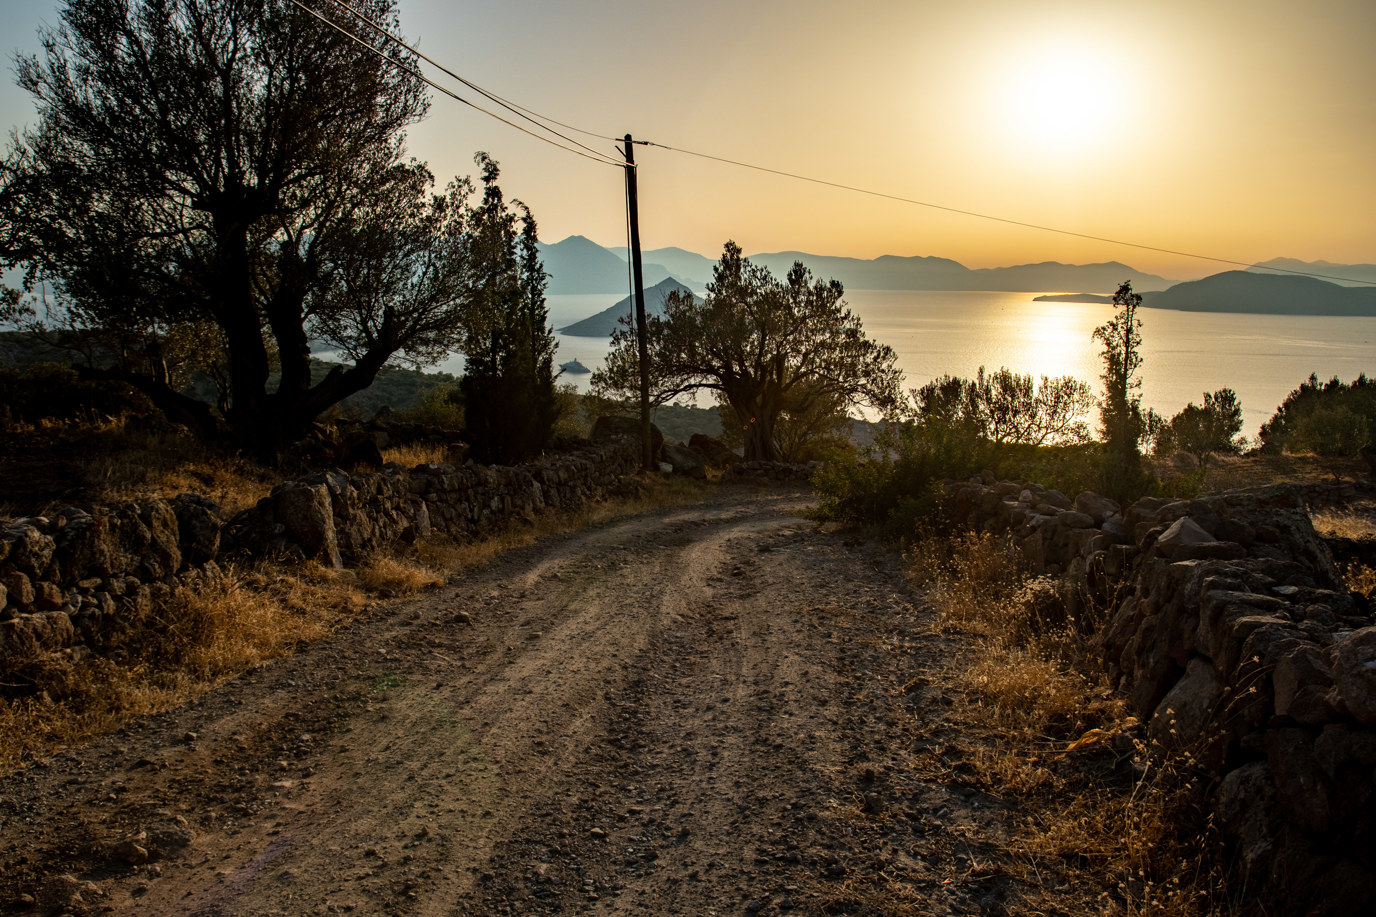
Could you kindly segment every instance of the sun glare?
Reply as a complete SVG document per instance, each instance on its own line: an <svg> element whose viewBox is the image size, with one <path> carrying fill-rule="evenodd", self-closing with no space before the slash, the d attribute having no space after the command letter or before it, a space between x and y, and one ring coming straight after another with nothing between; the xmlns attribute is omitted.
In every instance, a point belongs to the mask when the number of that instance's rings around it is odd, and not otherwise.
<svg viewBox="0 0 1376 917"><path fill-rule="evenodd" d="M1108 55L1088 48L1053 45L1037 47L1012 56L992 87L996 97L994 105L1002 134L1022 148L1059 156L1090 153L1109 145L1127 102L1123 74Z"/></svg>

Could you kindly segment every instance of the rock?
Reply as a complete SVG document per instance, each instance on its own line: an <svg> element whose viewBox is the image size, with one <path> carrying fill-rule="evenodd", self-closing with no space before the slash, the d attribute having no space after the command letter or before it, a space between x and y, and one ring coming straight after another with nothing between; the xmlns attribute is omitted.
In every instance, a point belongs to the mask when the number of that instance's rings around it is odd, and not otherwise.
<svg viewBox="0 0 1376 917"><path fill-rule="evenodd" d="M1173 552L1172 559L1176 561L1189 560L1217 560L1234 561L1246 559L1247 550L1240 544L1224 541L1205 541L1178 545Z"/></svg>
<svg viewBox="0 0 1376 917"><path fill-rule="evenodd" d="M383 431L355 431L346 436L336 451L336 462L340 467L351 470L361 468L380 469L384 462L382 449L390 445L390 437Z"/></svg>
<svg viewBox="0 0 1376 917"><path fill-rule="evenodd" d="M0 530L0 539L8 543L7 563L22 573L38 579L45 574L56 546L52 538L40 531L35 519L11 521Z"/></svg>
<svg viewBox="0 0 1376 917"><path fill-rule="evenodd" d="M1248 885L1260 885L1270 872L1270 866L1276 854L1276 840L1280 826L1275 811L1275 788L1268 766L1263 762L1252 762L1233 770L1224 777L1215 796L1215 808L1223 831L1232 838L1244 870L1252 880Z"/></svg>
<svg viewBox="0 0 1376 917"><path fill-rule="evenodd" d="M80 881L74 875L66 874L48 878L43 883L36 898L38 904L48 912L60 912L70 910L82 910L89 906L94 906L101 893L100 888L93 883Z"/></svg>
<svg viewBox="0 0 1376 917"><path fill-rule="evenodd" d="M1333 827L1333 812L1331 804L1331 782L1324 772L1316 755L1314 739L1306 729L1288 728L1267 731L1265 744L1268 766L1274 782L1277 808L1286 820L1305 831L1316 833L1326 832Z"/></svg>
<svg viewBox="0 0 1376 917"><path fill-rule="evenodd" d="M197 494L184 493L173 499L171 505L177 520L180 552L188 565L199 565L216 558L219 552L223 522L221 506L213 500Z"/></svg>
<svg viewBox="0 0 1376 917"><path fill-rule="evenodd" d="M1167 693L1157 707L1149 723L1149 735L1167 749L1179 749L1192 747L1205 737L1204 733L1222 696L1222 683L1211 662L1203 657L1195 656L1187 663L1185 674Z"/></svg>
<svg viewBox="0 0 1376 917"><path fill-rule="evenodd" d="M1096 525L1103 525L1106 520L1121 513L1121 508L1119 504L1111 499L1089 491L1084 491L1077 495L1072 506L1076 511L1087 514L1093 518Z"/></svg>
<svg viewBox="0 0 1376 917"><path fill-rule="evenodd" d="M1187 545L1215 542L1215 537L1187 516L1182 516L1174 521L1156 540L1156 549L1167 557L1173 558L1180 547Z"/></svg>
<svg viewBox="0 0 1376 917"><path fill-rule="evenodd" d="M699 456L711 467L719 469L725 469L740 461L741 457L724 444L721 439L708 436L701 433L694 433L688 441L688 447Z"/></svg>
<svg viewBox="0 0 1376 917"><path fill-rule="evenodd" d="M1333 684L1331 670L1317 646L1310 644L1303 644L1281 657L1276 664L1272 679L1274 687L1274 708L1278 716L1289 717L1303 725L1317 725L1330 719L1335 714L1327 696Z"/></svg>
<svg viewBox="0 0 1376 917"><path fill-rule="evenodd" d="M1341 700L1342 706L1358 721L1367 725L1376 724L1376 627L1367 627L1353 632L1338 642L1332 668L1335 692Z"/></svg>
<svg viewBox="0 0 1376 917"><path fill-rule="evenodd" d="M142 562L133 571L145 580L161 580L177 572L182 565L177 517L169 504L162 500L151 500L139 506L139 519L148 531L148 543L142 554Z"/></svg>
<svg viewBox="0 0 1376 917"><path fill-rule="evenodd" d="M638 442L640 438L640 418L604 415L595 421L589 438L595 443L605 442L614 437L624 436L632 438ZM663 433L652 423L650 427L651 450L653 456L658 456L664 443Z"/></svg>
<svg viewBox="0 0 1376 917"><path fill-rule="evenodd" d="M141 865L149 860L149 851L142 845L146 840L146 836L142 832L131 838L125 839L113 845L109 852L110 858L129 865Z"/></svg>
<svg viewBox="0 0 1376 917"><path fill-rule="evenodd" d="M0 622L0 658L13 661L31 659L72 646L76 641L76 632L69 615L61 611L52 611L30 614L21 614L10 620Z"/></svg>
<svg viewBox="0 0 1376 917"><path fill-rule="evenodd" d="M316 558L331 567L339 568L343 566L337 542L329 492L324 484L307 484L299 482L287 482L274 489L272 496L277 520L283 525L287 536L302 548L307 557Z"/></svg>
<svg viewBox="0 0 1376 917"><path fill-rule="evenodd" d="M33 590L33 582L22 573L5 573L0 575L0 585L4 585L8 594L8 600L21 611L32 610L34 601L37 597Z"/></svg>
<svg viewBox="0 0 1376 917"><path fill-rule="evenodd" d="M702 480L706 480L706 468L704 459L683 444L665 441L661 453L664 459L672 468L674 473Z"/></svg>

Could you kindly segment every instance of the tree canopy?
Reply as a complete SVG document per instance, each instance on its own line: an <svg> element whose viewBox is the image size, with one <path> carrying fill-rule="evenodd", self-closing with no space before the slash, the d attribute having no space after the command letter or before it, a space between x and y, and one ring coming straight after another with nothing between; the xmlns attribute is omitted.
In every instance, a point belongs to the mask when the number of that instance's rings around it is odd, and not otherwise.
<svg viewBox="0 0 1376 917"><path fill-rule="evenodd" d="M1156 436L1156 452L1161 453L1182 452L1195 457L1198 467L1204 468L1213 454L1237 454L1242 450L1244 441L1240 435L1243 425L1242 408L1233 389L1224 388L1212 393L1203 393L1203 405L1190 403L1176 415L1162 425Z"/></svg>
<svg viewBox="0 0 1376 917"><path fill-rule="evenodd" d="M672 293L667 302L664 318L648 322L653 400L663 403L677 395L700 390L710 390L727 406L743 430L746 459L775 460L781 455L776 426L782 412L801 418L824 401L839 409L869 405L888 410L898 403L901 376L893 349L866 338L859 319L844 303L841 283L816 280L800 261L781 280L746 259L735 242L727 242L704 298ZM632 335L618 335L606 367L593 377L600 391L627 394L636 391L638 365Z"/></svg>
<svg viewBox="0 0 1376 917"><path fill-rule="evenodd" d="M8 302L8 315L98 334L115 366L104 371L137 386L172 417L269 459L337 401L366 387L389 359L424 364L440 359L461 337L467 308L503 253L485 249L477 233L471 183L458 180L438 194L426 166L404 157L404 130L424 116L429 106L423 83L286 0L68 0L59 26L42 34L43 54L18 60L19 83L37 102L39 124L17 138L0 167L0 263L26 266L28 283L49 282L55 294L41 315L30 302ZM179 348L222 382L219 412L179 391L168 356ZM313 340L350 357L353 363L313 380L309 360ZM358 14L398 30L394 0L356 0ZM337 6L328 13L366 41L385 42Z"/></svg>
<svg viewBox="0 0 1376 917"><path fill-rule="evenodd" d="M1039 384L1029 375L1015 373L1004 367L989 374L981 366L975 379L944 376L912 392L915 420L960 426L994 444L1020 444L1038 446L1055 443L1081 443L1089 440L1089 432L1083 418L1095 402L1089 385L1071 377L1041 378Z"/></svg>

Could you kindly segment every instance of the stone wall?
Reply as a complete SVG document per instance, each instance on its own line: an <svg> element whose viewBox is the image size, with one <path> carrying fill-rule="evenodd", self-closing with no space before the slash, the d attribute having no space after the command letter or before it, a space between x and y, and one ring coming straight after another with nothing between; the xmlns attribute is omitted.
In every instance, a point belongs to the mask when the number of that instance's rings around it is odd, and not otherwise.
<svg viewBox="0 0 1376 917"><path fill-rule="evenodd" d="M951 521L974 530L1009 534L1035 569L1065 577L1072 615L1099 622L1103 666L1145 719L1150 738L1163 750L1189 750L1213 778L1208 795L1217 824L1247 876L1247 889L1264 896L1270 913L1315 914L1371 913L1376 906L1376 631L1367 597L1345 592L1325 542L1314 533L1305 500L1335 496L1331 489L1282 486L1190 500L1145 498L1124 509L1091 492L1072 499L1039 486L984 478L946 485Z"/></svg>
<svg viewBox="0 0 1376 917"><path fill-rule="evenodd" d="M370 474L324 473L281 484L252 509L227 522L215 502L199 495L94 508L63 507L47 516L0 521L0 674L12 674L37 663L70 661L90 653L111 654L173 601L184 579L223 558L310 557L338 567L374 552L436 532L457 538L478 537L516 518L530 518L546 508L568 508L609 495L639 466L639 449L632 440L617 439L520 467L425 465L409 470L392 464Z"/></svg>

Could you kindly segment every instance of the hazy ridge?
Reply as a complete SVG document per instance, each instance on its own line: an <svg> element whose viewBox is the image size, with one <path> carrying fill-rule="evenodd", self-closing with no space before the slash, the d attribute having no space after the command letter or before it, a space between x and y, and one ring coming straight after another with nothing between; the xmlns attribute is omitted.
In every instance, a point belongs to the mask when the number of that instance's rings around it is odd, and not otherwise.
<svg viewBox="0 0 1376 917"><path fill-rule="evenodd" d="M1094 289L1110 293L1126 279L1138 290L1162 290L1171 284L1160 276L1144 273L1118 262L1078 265L1047 262L996 268L971 269L954 260L931 256L882 256L871 260L788 251L748 255L749 259L781 276L800 260L819 278L839 280L848 289L890 290L1039 292L1051 289ZM572 293L621 292L627 289L626 248L605 248L581 236L571 236L561 242L540 246L546 269L551 274L550 294ZM715 259L674 247L642 252L644 280L648 287L670 277L694 290L702 291L710 279Z"/></svg>

